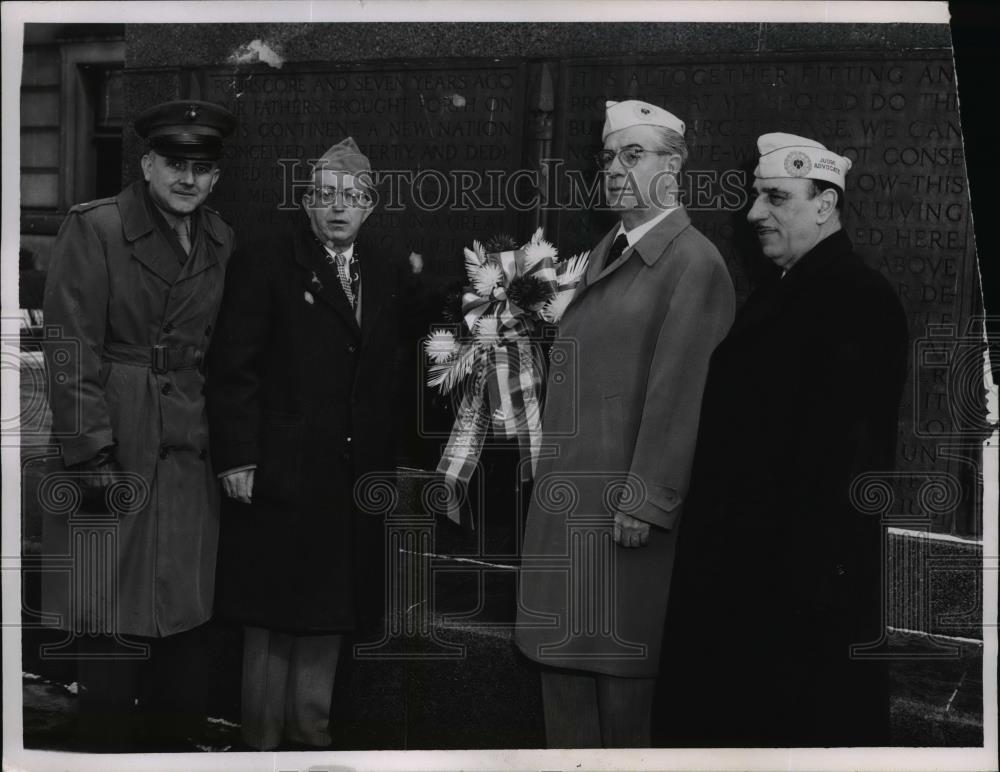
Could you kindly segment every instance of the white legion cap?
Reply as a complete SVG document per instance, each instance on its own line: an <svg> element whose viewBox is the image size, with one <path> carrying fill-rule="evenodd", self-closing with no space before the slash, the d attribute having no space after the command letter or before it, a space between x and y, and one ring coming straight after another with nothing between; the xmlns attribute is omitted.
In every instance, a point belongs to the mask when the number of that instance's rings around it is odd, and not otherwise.
<svg viewBox="0 0 1000 772"><path fill-rule="evenodd" d="M760 158L753 175L758 178L801 178L823 180L833 183L844 189L846 175L852 164L850 159L834 153L818 142L800 136L778 132L761 135L757 141Z"/></svg>
<svg viewBox="0 0 1000 772"><path fill-rule="evenodd" d="M628 100L619 102L608 100L606 104L606 118L602 134L602 142L612 132L637 125L648 125L659 126L670 129L683 136L685 129L685 123L674 115L666 110L650 103L638 100Z"/></svg>

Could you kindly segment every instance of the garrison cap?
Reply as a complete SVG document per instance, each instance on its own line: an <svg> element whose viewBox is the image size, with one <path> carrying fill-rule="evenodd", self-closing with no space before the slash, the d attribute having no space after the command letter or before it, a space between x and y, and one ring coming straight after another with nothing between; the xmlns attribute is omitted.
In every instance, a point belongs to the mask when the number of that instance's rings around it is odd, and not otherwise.
<svg viewBox="0 0 1000 772"><path fill-rule="evenodd" d="M371 165L368 157L364 155L352 137L348 136L343 140L333 145L313 165L313 176L314 184L321 185L341 174L346 174L356 177L366 185L371 185Z"/></svg>
<svg viewBox="0 0 1000 772"><path fill-rule="evenodd" d="M762 135L758 139L757 144L760 158L754 173L756 178L802 178L827 181L836 185L843 191L847 172L851 169L852 163L850 159L830 151L818 141L792 134L776 132Z"/></svg>
<svg viewBox="0 0 1000 772"><path fill-rule="evenodd" d="M142 112L135 120L135 130L142 137L147 139L150 148L164 154L192 160L216 160L222 155L222 139L235 129L237 120L231 112L218 104L195 100L179 100L158 104Z"/></svg>
<svg viewBox="0 0 1000 772"><path fill-rule="evenodd" d="M636 125L651 125L670 129L683 136L685 131L685 123L679 118L663 108L645 101L637 100L616 101L608 100L606 104L606 118L602 133L602 142L610 133Z"/></svg>

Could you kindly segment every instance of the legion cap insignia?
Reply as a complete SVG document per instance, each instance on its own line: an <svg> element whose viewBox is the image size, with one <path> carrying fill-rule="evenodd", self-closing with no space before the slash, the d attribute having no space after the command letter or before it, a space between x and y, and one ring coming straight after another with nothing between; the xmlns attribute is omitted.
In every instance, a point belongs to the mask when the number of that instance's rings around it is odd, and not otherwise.
<svg viewBox="0 0 1000 772"><path fill-rule="evenodd" d="M812 163L808 155L800 151L790 151L784 161L784 168L789 175L795 177L804 177L808 175L812 168Z"/></svg>

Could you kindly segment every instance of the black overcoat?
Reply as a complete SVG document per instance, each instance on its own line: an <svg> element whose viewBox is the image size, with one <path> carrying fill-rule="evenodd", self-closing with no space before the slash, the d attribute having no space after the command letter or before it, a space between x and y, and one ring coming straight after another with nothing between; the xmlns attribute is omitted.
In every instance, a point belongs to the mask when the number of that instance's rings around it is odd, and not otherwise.
<svg viewBox="0 0 1000 772"><path fill-rule="evenodd" d="M354 482L367 472L393 470L395 365L399 326L396 308L398 274L378 253L357 244L361 278L361 325L357 321L321 244L315 238L304 215L294 227L252 242L233 256L209 361L208 402L214 466L219 471L257 464L251 505L226 500L222 519L216 610L223 618L285 632L323 634L354 630L358 612L378 615L382 569L381 520L358 513L353 497Z"/></svg>
<svg viewBox="0 0 1000 772"><path fill-rule="evenodd" d="M856 255L842 230L820 242L784 275L758 287L737 315L732 330L713 355L708 376L688 510L678 538L678 555L669 610L657 715L660 734L669 744L758 746L879 744L884 741L888 717L885 666L877 661L850 658L850 645L881 639L883 525L878 515L864 514L851 496L852 484L862 473L892 471L908 344L905 314L890 284Z"/></svg>

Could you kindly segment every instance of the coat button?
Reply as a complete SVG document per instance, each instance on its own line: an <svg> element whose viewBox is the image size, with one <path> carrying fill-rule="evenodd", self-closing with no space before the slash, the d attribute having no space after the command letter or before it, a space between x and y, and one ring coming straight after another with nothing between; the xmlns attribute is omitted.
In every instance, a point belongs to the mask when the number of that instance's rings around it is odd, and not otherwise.
<svg viewBox="0 0 1000 772"><path fill-rule="evenodd" d="M347 347L347 351L352 354L356 352L356 346L353 344L349 344Z"/></svg>
<svg viewBox="0 0 1000 772"><path fill-rule="evenodd" d="M206 449L201 449L199 452L198 456L200 460L204 460L208 457L208 453Z"/></svg>
<svg viewBox="0 0 1000 772"><path fill-rule="evenodd" d="M352 442L352 438L351 436L347 436L346 439L346 443L350 444Z"/></svg>
<svg viewBox="0 0 1000 772"><path fill-rule="evenodd" d="M167 322L163 328L163 333L169 334L173 332L176 326L171 322Z"/></svg>
<svg viewBox="0 0 1000 772"><path fill-rule="evenodd" d="M169 395L172 390L172 386L169 382L164 384L161 388L161 393L164 395Z"/></svg>
<svg viewBox="0 0 1000 772"><path fill-rule="evenodd" d="M211 335L212 329L212 325L208 325L205 330L205 335L206 337Z"/></svg>
<svg viewBox="0 0 1000 772"><path fill-rule="evenodd" d="M169 450L167 446L161 446L159 453L160 459L166 459L169 454Z"/></svg>

